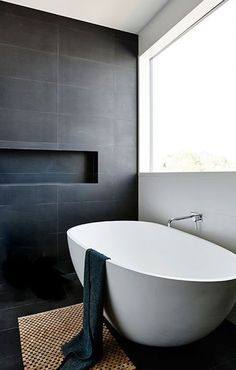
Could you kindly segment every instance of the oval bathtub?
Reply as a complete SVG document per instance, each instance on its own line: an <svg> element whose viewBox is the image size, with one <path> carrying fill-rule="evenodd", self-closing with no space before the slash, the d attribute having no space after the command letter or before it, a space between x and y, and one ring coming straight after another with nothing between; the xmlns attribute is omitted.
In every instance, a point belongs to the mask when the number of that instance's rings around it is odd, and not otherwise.
<svg viewBox="0 0 236 370"><path fill-rule="evenodd" d="M147 222L135 221L113 221L86 224L74 227L67 231L70 254L79 279L83 283L84 258L86 249L93 248L111 258L106 261L107 281L107 294L104 312L105 316L116 330L122 335L131 340L139 343L154 346L175 346L187 344L203 337L216 328L227 316L236 302L236 255L217 245L178 230L161 225Z"/></svg>

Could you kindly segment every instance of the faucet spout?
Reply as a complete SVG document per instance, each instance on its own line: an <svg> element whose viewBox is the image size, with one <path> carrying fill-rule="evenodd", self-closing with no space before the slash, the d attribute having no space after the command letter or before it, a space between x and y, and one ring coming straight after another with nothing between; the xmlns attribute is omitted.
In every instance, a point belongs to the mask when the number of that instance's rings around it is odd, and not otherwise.
<svg viewBox="0 0 236 370"><path fill-rule="evenodd" d="M179 221L187 219L193 219L191 220L195 223L195 227L197 230L198 226L198 222L202 222L203 221L203 217L202 214L194 212L191 212L190 215L185 216L181 217L174 217L169 219L168 222L167 226L170 227L171 227L172 223L176 221Z"/></svg>

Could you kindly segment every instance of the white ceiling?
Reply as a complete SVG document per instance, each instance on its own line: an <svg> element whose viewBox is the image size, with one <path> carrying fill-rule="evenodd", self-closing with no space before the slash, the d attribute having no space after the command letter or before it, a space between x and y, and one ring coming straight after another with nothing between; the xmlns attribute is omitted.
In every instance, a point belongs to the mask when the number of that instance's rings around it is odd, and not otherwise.
<svg viewBox="0 0 236 370"><path fill-rule="evenodd" d="M36 0L17 0L9 1L8 2L48 12L84 21L134 33L139 33L141 30L168 1L169 0Z"/></svg>

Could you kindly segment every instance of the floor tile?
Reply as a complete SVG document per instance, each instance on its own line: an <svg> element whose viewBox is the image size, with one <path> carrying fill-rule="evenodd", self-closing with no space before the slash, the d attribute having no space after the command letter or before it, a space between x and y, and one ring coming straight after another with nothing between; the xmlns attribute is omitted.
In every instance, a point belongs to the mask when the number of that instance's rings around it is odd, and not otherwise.
<svg viewBox="0 0 236 370"><path fill-rule="evenodd" d="M0 369L3 370L23 370L23 366L21 357L20 355L16 355L14 356L6 357L2 359L0 359Z"/></svg>
<svg viewBox="0 0 236 370"><path fill-rule="evenodd" d="M20 349L19 332L17 327L16 329L12 329L0 331L0 359L20 354Z"/></svg>

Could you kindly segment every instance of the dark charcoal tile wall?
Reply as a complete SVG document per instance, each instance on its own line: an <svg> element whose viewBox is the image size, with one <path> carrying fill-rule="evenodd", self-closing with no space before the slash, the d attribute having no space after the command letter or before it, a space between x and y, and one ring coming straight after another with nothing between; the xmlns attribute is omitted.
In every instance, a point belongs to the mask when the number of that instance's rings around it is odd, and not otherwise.
<svg viewBox="0 0 236 370"><path fill-rule="evenodd" d="M6 178L2 178L0 189L0 266L10 252L20 250L44 256L54 256L59 266L66 272L72 271L66 240L66 230L73 225L91 221L125 219L137 219L137 35L130 34L6 3L1 1L0 6L0 151L5 148L20 149L75 150L98 152L98 184L37 184L27 183L27 179L21 171L20 184L9 184ZM0 156L2 167L8 169L8 157Z"/></svg>

